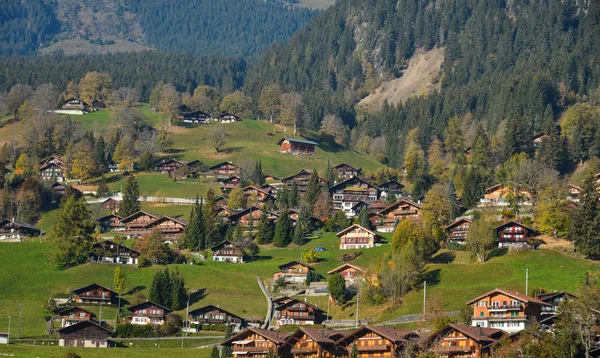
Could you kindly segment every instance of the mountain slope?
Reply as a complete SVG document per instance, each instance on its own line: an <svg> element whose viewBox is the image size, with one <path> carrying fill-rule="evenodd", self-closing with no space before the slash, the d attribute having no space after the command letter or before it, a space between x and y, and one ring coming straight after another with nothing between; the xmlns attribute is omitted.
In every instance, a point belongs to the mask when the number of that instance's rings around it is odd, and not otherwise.
<svg viewBox="0 0 600 358"><path fill-rule="evenodd" d="M26 54L34 52L37 48L44 44L54 35L59 32L60 26L55 16L53 9L42 0L0 0L0 55L7 54Z"/></svg>

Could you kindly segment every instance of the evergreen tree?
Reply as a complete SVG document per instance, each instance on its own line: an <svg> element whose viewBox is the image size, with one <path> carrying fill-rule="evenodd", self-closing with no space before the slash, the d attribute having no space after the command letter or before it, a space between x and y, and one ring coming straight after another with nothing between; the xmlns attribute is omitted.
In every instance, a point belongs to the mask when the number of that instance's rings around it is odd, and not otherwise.
<svg viewBox="0 0 600 358"><path fill-rule="evenodd" d="M224 241L228 241L233 242L234 238L233 233L233 225L229 224L228 223Z"/></svg>
<svg viewBox="0 0 600 358"><path fill-rule="evenodd" d="M137 168L142 171L147 171L149 172L154 170L155 168L155 162L154 157L151 152L145 151L140 157L137 163Z"/></svg>
<svg viewBox="0 0 600 358"><path fill-rule="evenodd" d="M265 184L265 178L262 167L262 160L259 160L255 162L254 178L253 178L255 185L259 186L259 187Z"/></svg>
<svg viewBox="0 0 600 358"><path fill-rule="evenodd" d="M171 307L173 311L181 309L185 307L187 292L185 285L185 280L180 274L177 266L173 271L171 277L172 286L171 299L172 303Z"/></svg>
<svg viewBox="0 0 600 358"><path fill-rule="evenodd" d="M373 229L372 224L369 218L368 212L366 208L363 208L360 212L358 218L358 224L363 227L367 229L371 230Z"/></svg>
<svg viewBox="0 0 600 358"><path fill-rule="evenodd" d="M460 214L459 209L459 203L453 179L451 178L448 183L447 193L450 204L451 216L451 220L454 220Z"/></svg>
<svg viewBox="0 0 600 358"><path fill-rule="evenodd" d="M306 203L300 204L298 215L298 219L295 226L293 234L293 243L297 245L302 245L304 242L304 238L312 231L311 216L311 207Z"/></svg>
<svg viewBox="0 0 600 358"><path fill-rule="evenodd" d="M277 199L278 205L280 209L289 208L289 199L288 201L290 191L285 187L281 187L277 192Z"/></svg>
<svg viewBox="0 0 600 358"><path fill-rule="evenodd" d="M306 202L312 207L313 207L318 198L321 188L319 181L319 177L317 171L313 170L311 174L303 197Z"/></svg>
<svg viewBox="0 0 600 358"><path fill-rule="evenodd" d="M211 351L211 355L210 358L219 358L220 356L219 348L216 346L214 346Z"/></svg>
<svg viewBox="0 0 600 358"><path fill-rule="evenodd" d="M330 187L334 185L335 181L335 179L332 167L330 161L328 160L327 164L327 168L325 174L325 180L327 181L327 185Z"/></svg>
<svg viewBox="0 0 600 358"><path fill-rule="evenodd" d="M577 247L579 251L589 258L596 259L600 257L600 197L598 193L598 186L593 175L590 172L584 179L580 196L580 205L574 219L574 225L573 236Z"/></svg>
<svg viewBox="0 0 600 358"><path fill-rule="evenodd" d="M169 277L165 277L165 270L159 270L155 272L152 280L148 296L149 301L162 305L164 305L164 299L163 294L165 291Z"/></svg>
<svg viewBox="0 0 600 358"><path fill-rule="evenodd" d="M105 162L106 160L106 146L103 135L102 137L101 135L98 140L95 142L94 151L94 161L96 165L97 171L99 173L105 172L106 168Z"/></svg>
<svg viewBox="0 0 600 358"><path fill-rule="evenodd" d="M342 275L338 273L329 276L328 281L328 291L332 297L333 297L337 304L341 305L346 302L346 290L345 281Z"/></svg>
<svg viewBox="0 0 600 358"><path fill-rule="evenodd" d="M92 249L93 239L92 235L94 231L95 227L94 223L89 212L84 198L77 199L74 195L70 195L62 200L51 234L56 248L53 257L53 262L57 264L59 268L67 268L87 261Z"/></svg>
<svg viewBox="0 0 600 358"><path fill-rule="evenodd" d="M141 203L138 201L139 197L139 188L138 184L133 175L129 175L123 193L123 199L120 206L119 211L119 216L126 217L140 210L141 210Z"/></svg>
<svg viewBox="0 0 600 358"><path fill-rule="evenodd" d="M112 193L109 188L104 177L104 175L102 175L101 180L97 189L96 195L100 198L108 197L112 195Z"/></svg>
<svg viewBox="0 0 600 358"><path fill-rule="evenodd" d="M208 247L213 246L221 242L222 240L219 221L215 207L215 201L216 197L211 187L207 192L203 207L203 215L205 235L204 245L203 249L207 249Z"/></svg>
<svg viewBox="0 0 600 358"><path fill-rule="evenodd" d="M222 349L222 355L224 358L231 357L232 357L232 350L231 346L224 346ZM233 336L233 327L232 325L228 325L225 334L225 338L223 339L227 340Z"/></svg>
<svg viewBox="0 0 600 358"><path fill-rule="evenodd" d="M204 227L203 212L202 207L200 204L200 199L196 197L195 203L192 207L190 215L190 221L185 230L184 243L184 247L193 250L200 251L204 246L204 242L205 236Z"/></svg>
<svg viewBox="0 0 600 358"><path fill-rule="evenodd" d="M463 178L463 192L462 196L461 205L466 208L471 208L475 206L483 195L484 191L484 187L483 180L477 170L473 168L468 169L466 174Z"/></svg>
<svg viewBox="0 0 600 358"><path fill-rule="evenodd" d="M296 208L299 202L299 195L296 183L294 182L293 182L290 190L287 194L287 199L288 207L291 208Z"/></svg>
<svg viewBox="0 0 600 358"><path fill-rule="evenodd" d="M292 225L288 210L283 210L280 214L277 220L273 240L273 245L277 247L287 247L292 240Z"/></svg>
<svg viewBox="0 0 600 358"><path fill-rule="evenodd" d="M262 245L267 244L272 242L274 233L273 222L268 218L268 214L265 207L261 208L261 213L257 227L256 234L256 239L257 243Z"/></svg>

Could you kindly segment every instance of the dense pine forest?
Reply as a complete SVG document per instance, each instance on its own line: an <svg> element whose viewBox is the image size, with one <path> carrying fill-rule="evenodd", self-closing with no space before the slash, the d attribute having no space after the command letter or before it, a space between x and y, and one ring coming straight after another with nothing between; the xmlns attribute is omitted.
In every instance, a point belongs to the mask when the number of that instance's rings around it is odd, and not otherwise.
<svg viewBox="0 0 600 358"><path fill-rule="evenodd" d="M26 84L36 87L41 84L51 83L64 90L70 81L77 81L90 71L106 72L112 77L115 87L132 87L139 90L143 101L148 101L151 90L158 82L171 83L180 91L192 92L198 85L209 85L217 88L224 93L230 93L242 86L246 70L246 64L243 59L210 55L198 56L178 54L168 54L151 52L127 53L100 55L83 55L71 56L53 55L30 57L17 56L7 57L0 57L0 92L7 92L16 84Z"/></svg>
<svg viewBox="0 0 600 358"><path fill-rule="evenodd" d="M277 1L237 0L204 0L182 1L158 0L126 0L125 2L133 12L138 14L148 43L160 51L190 52L196 54L218 53L223 55L246 56L258 55L262 49L275 43L289 39L296 31L306 26L316 12L306 9L292 9Z"/></svg>
<svg viewBox="0 0 600 358"><path fill-rule="evenodd" d="M27 54L35 52L41 45L46 43L54 35L60 30L60 25L57 20L53 11L52 7L42 0L0 0L0 55L21 54Z"/></svg>

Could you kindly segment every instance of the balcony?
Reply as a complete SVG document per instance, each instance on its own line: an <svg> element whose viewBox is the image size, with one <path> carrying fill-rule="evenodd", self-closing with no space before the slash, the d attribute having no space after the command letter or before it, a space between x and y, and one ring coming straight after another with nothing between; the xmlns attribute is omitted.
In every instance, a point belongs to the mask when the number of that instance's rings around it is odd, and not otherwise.
<svg viewBox="0 0 600 358"><path fill-rule="evenodd" d="M519 311L523 308L521 304L516 304L518 305L508 305L494 306L488 307L488 310L491 312L506 311L513 311L517 310Z"/></svg>
<svg viewBox="0 0 600 358"><path fill-rule="evenodd" d="M316 353L318 352L317 348L313 347L299 347L297 348L292 348L291 351L292 354L307 354Z"/></svg>
<svg viewBox="0 0 600 358"><path fill-rule="evenodd" d="M472 352L471 347L453 346L452 346L443 346L439 348L439 351L445 353L468 353Z"/></svg>
<svg viewBox="0 0 600 358"><path fill-rule="evenodd" d="M232 350L235 352L239 352L258 353L266 353L269 351L269 347L265 347L245 346L234 346Z"/></svg>
<svg viewBox="0 0 600 358"><path fill-rule="evenodd" d="M535 317L531 316L527 316L519 315L521 316L499 315L490 315L492 316L478 317L472 317L473 322L474 321L479 321L483 320L490 321L525 321L523 320L534 321Z"/></svg>
<svg viewBox="0 0 600 358"><path fill-rule="evenodd" d="M363 346L357 345L357 350L360 352L369 352L386 351L390 350L390 349L389 345L369 345ZM352 349L352 346L348 348L349 353Z"/></svg>

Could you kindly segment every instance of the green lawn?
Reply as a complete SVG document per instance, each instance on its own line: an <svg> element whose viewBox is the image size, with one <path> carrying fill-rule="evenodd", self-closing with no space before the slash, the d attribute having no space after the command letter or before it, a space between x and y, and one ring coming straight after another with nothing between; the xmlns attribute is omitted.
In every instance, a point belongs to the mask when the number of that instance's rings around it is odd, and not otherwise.
<svg viewBox="0 0 600 358"><path fill-rule="evenodd" d="M134 174L140 188L140 196L157 196L170 197L193 198L197 195L203 196L210 186L219 195L221 186L216 180L207 178L179 180L175 181L169 178L167 174L139 172ZM118 192L125 186L127 178L121 173L110 174L105 176L111 191Z"/></svg>
<svg viewBox="0 0 600 358"><path fill-rule="evenodd" d="M83 115L74 115L60 114L60 116L65 117L69 116L73 120L81 123L85 130L93 130L98 133L103 133L112 125L110 115L112 111L111 107L106 109L102 109ZM149 104L139 104L138 110L139 108L150 125L156 125L159 121L161 114L150 109Z"/></svg>
<svg viewBox="0 0 600 358"><path fill-rule="evenodd" d="M14 345L12 344L8 346L0 345L0 355L12 354L16 357L27 357L50 358L60 357L69 352L76 352L81 356L87 358L105 358L109 357L130 358L165 357L180 357L184 358L189 357L202 358L206 358L210 357L211 349L187 349L165 348L111 348L107 349L89 348L58 347Z"/></svg>

